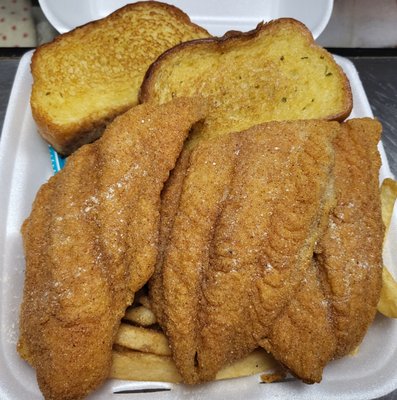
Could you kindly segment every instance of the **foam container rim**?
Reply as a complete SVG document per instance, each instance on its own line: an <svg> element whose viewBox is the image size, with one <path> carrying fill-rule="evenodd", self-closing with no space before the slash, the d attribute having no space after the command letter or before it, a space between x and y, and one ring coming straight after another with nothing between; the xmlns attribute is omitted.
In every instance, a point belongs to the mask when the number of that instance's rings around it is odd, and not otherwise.
<svg viewBox="0 0 397 400"><path fill-rule="evenodd" d="M15 79L4 123L0 146L0 369L0 398L6 400L29 399L34 400L43 398L36 383L35 373L18 355L15 348L18 334L18 316L24 277L24 261L20 228L23 221L29 215L32 202L38 189L53 173L47 145L38 135L31 113L29 101L32 80L29 67L32 51L22 57ZM124 394L123 398L172 400L210 398L215 400L227 398L264 399L278 399L282 398L312 400L322 399L335 400L375 399L397 389L397 373L395 367L397 363L397 320L388 319L378 314L361 346L358 355L331 362L325 369L322 383L314 385L305 385L296 380L264 385L259 383L259 377L255 376L205 384L192 388L187 386L153 382L134 382L110 380L91 395L90 399L102 400L118 397L115 392L127 390L131 395ZM371 109L355 67L349 60L335 55L336 61L342 66L350 81L353 93L354 107L350 118L372 116ZM397 277L397 216L394 212L384 253L384 262ZM391 175L382 142L379 147L383 163L380 173L380 181ZM135 393L159 388L166 391L140 394Z"/></svg>

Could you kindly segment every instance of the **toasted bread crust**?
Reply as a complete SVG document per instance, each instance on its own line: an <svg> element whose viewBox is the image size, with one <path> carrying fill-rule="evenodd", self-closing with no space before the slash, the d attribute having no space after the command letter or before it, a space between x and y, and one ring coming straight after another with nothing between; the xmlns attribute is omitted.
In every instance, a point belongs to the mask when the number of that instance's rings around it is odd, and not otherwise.
<svg viewBox="0 0 397 400"><path fill-rule="evenodd" d="M259 39L263 36L269 36L277 32L285 27L293 27L297 34L302 35L305 39L309 50L318 52L322 60L322 64L328 63L334 66L336 65L331 54L316 44L311 33L304 24L291 18L281 18L267 23L260 23L254 30L247 32L229 31L223 37L198 39L183 43L163 53L150 67L147 71L142 85L140 90L139 101L144 102L155 100L156 94L156 90L155 86L158 82L158 75L163 66L170 62L179 55L198 49L204 52L217 52L222 55L230 49L233 49L242 43L253 42ZM347 78L342 69L338 65L336 68L341 85L340 89L344 95L344 102L340 109L336 111L332 110L329 114L322 116L316 116L313 118L320 118L331 120L343 121L351 112L353 106L351 89Z"/></svg>
<svg viewBox="0 0 397 400"><path fill-rule="evenodd" d="M155 1L144 1L126 5L103 19L88 23L57 37L50 43L40 46L33 55L31 65L33 84L31 100L32 113L40 133L58 152L67 156L83 144L88 143L100 137L107 124L120 114L137 104L138 92L147 67L165 50L186 40L210 36L206 30L191 22L189 16L175 6ZM92 92L92 100L98 99L100 94L94 89L101 85L106 99L101 99L102 106L86 106L88 97ZM108 94L113 90L119 90L125 98L118 100L115 95L108 101ZM83 64L89 64L85 70L83 66L77 66L71 60L74 56ZM93 70L93 53L99 55L94 61L98 63L98 70ZM152 21L152 31L147 31L148 22ZM112 45L102 40L106 34ZM68 91L65 87L75 89L75 93ZM120 44L123 48L121 54L117 48ZM123 30L121 36L117 29ZM78 70L69 74L72 69ZM170 27L169 33L165 26ZM80 96L82 90L86 93ZM76 106L73 106L74 97Z"/></svg>

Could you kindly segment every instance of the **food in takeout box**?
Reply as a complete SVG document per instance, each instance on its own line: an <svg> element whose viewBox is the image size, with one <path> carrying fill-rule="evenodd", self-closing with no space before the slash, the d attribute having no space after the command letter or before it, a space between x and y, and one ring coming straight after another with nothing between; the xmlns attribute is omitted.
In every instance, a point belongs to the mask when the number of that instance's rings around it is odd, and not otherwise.
<svg viewBox="0 0 397 400"><path fill-rule="evenodd" d="M175 9L152 1L124 8L107 18L66 34L36 51L32 65L33 83L32 110L42 135L50 141L52 123L46 128L39 116L54 111L63 117L72 110L90 111L87 121L77 113L77 121L53 136L64 154L97 137L107 122L136 103L139 84L145 74L139 97L146 104L132 109L111 123L101 139L78 150L67 162L64 170L41 188L23 230L27 272L21 319L20 354L36 369L39 383L47 399L79 399L95 389L109 375L115 378L195 383L271 371L262 380L271 381L289 371L306 382L319 382L326 363L349 352L360 343L375 313L381 287L381 253L383 236L378 185L379 156L376 147L381 131L379 122L363 118L340 124L351 112L352 97L348 80L330 54L315 44L308 30L296 20L283 19L264 24L247 33L229 32L222 38L200 39L178 45L163 54L144 72L157 55L190 36L205 37L209 34L183 17ZM143 30L133 26L139 44L160 35L159 14L181 27L168 35L162 50L139 59L130 73L98 84L99 69L118 71L133 49L126 45L130 32L113 22L125 14L128 21L150 20ZM78 80L62 75L62 91L36 91L50 75L60 47L62 59L82 60L75 68L85 65ZM97 53L79 46L83 36L101 38L100 26L106 26L105 35L124 44L119 58L102 57L88 68L83 58L98 60ZM148 282L149 298L141 295L130 308L135 292ZM130 102L110 108L109 98ZM87 108L82 92L88 92ZM181 145L192 125L188 140Z"/></svg>

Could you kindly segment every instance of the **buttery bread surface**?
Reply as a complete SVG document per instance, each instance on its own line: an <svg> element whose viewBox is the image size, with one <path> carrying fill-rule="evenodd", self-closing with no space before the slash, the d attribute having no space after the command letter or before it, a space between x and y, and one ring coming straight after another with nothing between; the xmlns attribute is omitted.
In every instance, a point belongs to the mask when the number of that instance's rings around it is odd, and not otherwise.
<svg viewBox="0 0 397 400"><path fill-rule="evenodd" d="M33 56L31 67L33 79L31 102L32 112L40 133L58 152L68 155L83 144L91 142L100 136L108 122L131 107L137 104L138 92L147 68L164 51L182 42L193 39L208 37L208 32L191 22L188 16L176 7L155 1L147 1L127 5L105 18L85 25L58 37L52 42L38 48Z"/></svg>
<svg viewBox="0 0 397 400"><path fill-rule="evenodd" d="M141 89L140 102L152 101L162 103L174 97L194 95L198 93L212 100L211 111L199 136L209 136L246 129L256 124L274 120L316 119L343 120L350 114L352 107L352 97L349 82L342 70L327 51L316 44L309 30L300 22L286 17L263 24L259 24L255 30L246 33L230 32L221 38L210 38L183 43L167 51L149 68Z"/></svg>

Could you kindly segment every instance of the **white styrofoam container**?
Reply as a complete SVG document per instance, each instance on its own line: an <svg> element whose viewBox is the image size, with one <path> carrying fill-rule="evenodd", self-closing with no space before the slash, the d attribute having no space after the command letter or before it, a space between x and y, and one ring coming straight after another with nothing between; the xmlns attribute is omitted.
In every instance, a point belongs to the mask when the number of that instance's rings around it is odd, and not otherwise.
<svg viewBox="0 0 397 400"><path fill-rule="evenodd" d="M331 16L333 5L333 0L243 0L236 1L230 0L163 0L178 7L188 14L192 21L204 27L213 35L220 36L229 30L236 30L247 31L254 28L259 21L268 21L275 18L286 17L291 17L299 20L306 24L316 39L326 26ZM102 18L119 8L135 1L121 0L39 0L40 6L49 21L61 34L90 21Z"/></svg>
<svg viewBox="0 0 397 400"><path fill-rule="evenodd" d="M23 287L24 271L24 261L20 228L23 221L30 213L32 203L38 188L53 174L47 145L37 134L29 104L31 77L29 67L31 52L22 57L16 76L4 124L0 145L0 350L0 398L5 400L36 399L42 398L36 382L34 370L18 357L16 350L18 331L18 314ZM136 399L220 399L279 399L283 398L308 400L331 399L339 400L372 399L383 395L397 388L397 321L378 315L365 338L358 355L331 362L326 368L321 384L307 385L295 380L264 385L259 383L258 376L213 383L192 387L164 383L119 381L111 380L89 397L95 399L125 398L129 395L114 395L115 391L131 391L156 388L171 389L167 391L134 395ZM373 116L357 72L352 63L342 57L335 57L348 76L353 90L354 107L351 117ZM388 243L385 250L385 262L396 276L397 258L396 252L397 223L395 213ZM383 148L381 143L379 147L383 162L380 174L380 180L391 175Z"/></svg>

